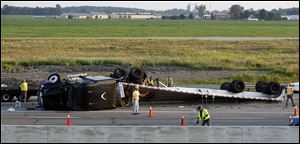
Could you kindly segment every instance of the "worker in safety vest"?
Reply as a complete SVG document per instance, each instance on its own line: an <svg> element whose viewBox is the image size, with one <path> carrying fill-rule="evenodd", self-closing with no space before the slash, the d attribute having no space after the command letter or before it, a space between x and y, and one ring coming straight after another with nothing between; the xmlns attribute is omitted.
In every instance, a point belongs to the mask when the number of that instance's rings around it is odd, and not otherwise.
<svg viewBox="0 0 300 144"><path fill-rule="evenodd" d="M144 94L140 94L139 90L139 86L137 85L136 84L133 92L132 95L132 101L133 109L132 107L133 113L133 115L138 115L139 113L139 100L140 96L142 97L148 94L150 92L148 92Z"/></svg>
<svg viewBox="0 0 300 144"><path fill-rule="evenodd" d="M202 122L202 126L206 125L207 123L207 126L210 126L210 116L207 109L203 108L202 106L198 106L197 110L199 111L199 112L196 123L197 125L201 120Z"/></svg>
<svg viewBox="0 0 300 144"><path fill-rule="evenodd" d="M152 78L152 76L150 76L149 80L146 80L144 85L150 86L154 86L154 82Z"/></svg>
<svg viewBox="0 0 300 144"><path fill-rule="evenodd" d="M24 79L20 86L20 91L21 89L20 96L21 100L24 100L25 104L26 102L27 97L28 85L26 79Z"/></svg>
<svg viewBox="0 0 300 144"><path fill-rule="evenodd" d="M293 86L294 88L294 85L290 83L287 88L286 91L287 96L286 103L286 107L287 109L289 99L291 99L293 107L295 106L294 103L293 98L294 90Z"/></svg>
<svg viewBox="0 0 300 144"><path fill-rule="evenodd" d="M174 83L171 77L169 75L167 81L167 86L169 87L173 87L174 85Z"/></svg>

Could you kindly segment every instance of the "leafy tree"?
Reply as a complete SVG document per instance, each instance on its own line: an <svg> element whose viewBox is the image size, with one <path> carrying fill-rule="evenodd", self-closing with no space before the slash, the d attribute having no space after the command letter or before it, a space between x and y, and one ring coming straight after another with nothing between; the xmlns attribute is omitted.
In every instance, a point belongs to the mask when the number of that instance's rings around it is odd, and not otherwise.
<svg viewBox="0 0 300 144"><path fill-rule="evenodd" d="M179 19L178 18L178 16L171 16L170 19L175 20Z"/></svg>
<svg viewBox="0 0 300 144"><path fill-rule="evenodd" d="M198 15L201 19L202 18L206 9L206 5L200 5L196 7L196 10L198 11Z"/></svg>
<svg viewBox="0 0 300 144"><path fill-rule="evenodd" d="M244 18L247 18L251 16L251 11L249 10L245 10L242 14L243 19Z"/></svg>
<svg viewBox="0 0 300 144"><path fill-rule="evenodd" d="M56 4L55 13L55 15L61 15L62 13L62 9L60 5L58 4Z"/></svg>
<svg viewBox="0 0 300 144"><path fill-rule="evenodd" d="M179 16L180 19L185 19L185 15L181 14Z"/></svg>
<svg viewBox="0 0 300 144"><path fill-rule="evenodd" d="M267 12L267 20L275 20L275 14L271 12Z"/></svg>
<svg viewBox="0 0 300 144"><path fill-rule="evenodd" d="M191 12L188 17L190 19L194 19L194 16Z"/></svg>
<svg viewBox="0 0 300 144"><path fill-rule="evenodd" d="M232 5L230 8L230 15L232 19L241 19L242 18L242 14L244 10L245 9L241 6L236 4L237 5Z"/></svg>
<svg viewBox="0 0 300 144"><path fill-rule="evenodd" d="M258 18L262 20L266 20L268 18L268 14L266 10L264 9L260 9L262 10L259 10L258 14Z"/></svg>

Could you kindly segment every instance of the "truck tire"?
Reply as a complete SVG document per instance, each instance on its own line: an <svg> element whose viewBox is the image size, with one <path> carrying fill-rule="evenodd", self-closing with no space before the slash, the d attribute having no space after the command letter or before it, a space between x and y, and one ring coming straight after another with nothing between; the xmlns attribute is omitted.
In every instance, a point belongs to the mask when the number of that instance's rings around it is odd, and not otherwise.
<svg viewBox="0 0 300 144"><path fill-rule="evenodd" d="M112 78L117 78L126 77L127 73L128 72L124 69L120 68L116 68L113 73Z"/></svg>
<svg viewBox="0 0 300 144"><path fill-rule="evenodd" d="M229 90L230 86L230 82L224 82L223 84L222 82L220 89L223 90Z"/></svg>
<svg viewBox="0 0 300 144"><path fill-rule="evenodd" d="M230 85L230 90L228 90L235 93L239 93L243 91L245 87L245 85L243 81L239 80L233 80Z"/></svg>
<svg viewBox="0 0 300 144"><path fill-rule="evenodd" d="M12 100L14 96L12 96L8 94L3 94L1 97L1 101L5 102L9 102L12 101Z"/></svg>
<svg viewBox="0 0 300 144"><path fill-rule="evenodd" d="M142 79L144 76L144 71L143 73L142 69L135 67L133 68L132 68L130 73L132 74L130 75L136 79Z"/></svg>
<svg viewBox="0 0 300 144"><path fill-rule="evenodd" d="M257 81L256 85L255 86L256 92L263 92L267 85L267 82L263 81Z"/></svg>
<svg viewBox="0 0 300 144"><path fill-rule="evenodd" d="M266 90L266 94L277 94L281 91L281 87L279 83L275 82L269 82L267 85Z"/></svg>
<svg viewBox="0 0 300 144"><path fill-rule="evenodd" d="M146 74L143 70L143 69L137 67L133 67L130 71L128 75L128 82L130 83L132 82L136 84L140 84L142 83L145 78L146 80L147 75Z"/></svg>
<svg viewBox="0 0 300 144"><path fill-rule="evenodd" d="M48 79L49 81L53 83L59 83L60 81L60 75L56 73L52 74L48 77Z"/></svg>

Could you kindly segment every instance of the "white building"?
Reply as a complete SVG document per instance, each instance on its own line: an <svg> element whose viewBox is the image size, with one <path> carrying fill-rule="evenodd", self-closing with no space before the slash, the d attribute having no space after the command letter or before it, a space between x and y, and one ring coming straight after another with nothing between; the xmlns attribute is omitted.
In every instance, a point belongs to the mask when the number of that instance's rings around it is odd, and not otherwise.
<svg viewBox="0 0 300 144"><path fill-rule="evenodd" d="M160 15L154 14L156 15L149 13L139 13L123 12L114 12L109 16L113 19L161 19L162 16Z"/></svg>
<svg viewBox="0 0 300 144"><path fill-rule="evenodd" d="M249 21L258 21L258 18L255 17L251 15L252 16L250 16L246 19Z"/></svg>
<svg viewBox="0 0 300 144"><path fill-rule="evenodd" d="M92 18L92 15L89 13L64 13L60 15L60 18L71 19L87 19Z"/></svg>
<svg viewBox="0 0 300 144"><path fill-rule="evenodd" d="M109 14L102 12L92 12L91 14L93 19L108 19L109 18Z"/></svg>
<svg viewBox="0 0 300 144"><path fill-rule="evenodd" d="M209 14L205 14L204 16L203 14L203 19L208 20L212 19L211 18L211 15Z"/></svg>
<svg viewBox="0 0 300 144"><path fill-rule="evenodd" d="M299 15L283 15L285 16L281 16L281 18L287 18L287 20L292 20L299 21Z"/></svg>

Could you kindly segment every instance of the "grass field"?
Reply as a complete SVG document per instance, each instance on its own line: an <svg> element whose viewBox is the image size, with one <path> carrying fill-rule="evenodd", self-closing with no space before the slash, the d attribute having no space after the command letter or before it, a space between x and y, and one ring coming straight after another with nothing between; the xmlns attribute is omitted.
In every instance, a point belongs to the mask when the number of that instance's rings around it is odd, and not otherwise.
<svg viewBox="0 0 300 144"><path fill-rule="evenodd" d="M212 37L216 36L221 37L221 36L228 37L299 37L299 22L283 21L261 21L257 22L241 21L211 21L189 20L85 20L53 19L35 19L31 16L1 16L1 38L72 38L91 37L89 38L98 37Z"/></svg>
<svg viewBox="0 0 300 144"><path fill-rule="evenodd" d="M295 81L299 79L299 40L282 40L260 41L227 41L195 40L146 40L139 39L135 40L125 39L120 40L100 39L63 39L1 39L1 69L13 69L17 66L57 65L74 66L88 65L93 66L99 66L107 64L129 65L136 66L181 66L201 70L270 70L273 72L269 75L259 75L255 74L245 75L232 75L232 78L242 78L248 82L252 82L259 79L274 80L281 82ZM195 80L194 83L208 83L208 82Z"/></svg>

